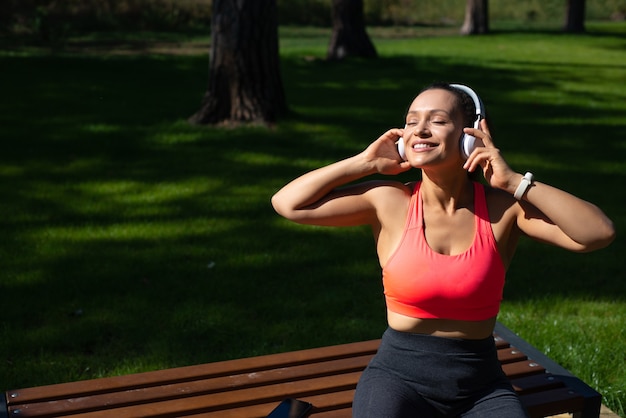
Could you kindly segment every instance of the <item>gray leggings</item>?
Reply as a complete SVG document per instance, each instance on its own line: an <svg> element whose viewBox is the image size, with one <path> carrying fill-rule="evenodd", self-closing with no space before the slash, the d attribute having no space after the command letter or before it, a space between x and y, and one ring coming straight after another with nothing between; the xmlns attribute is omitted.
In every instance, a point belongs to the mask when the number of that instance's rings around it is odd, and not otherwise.
<svg viewBox="0 0 626 418"><path fill-rule="evenodd" d="M482 340L468 340L444 338L400 332L388 328L383 335L382 342L378 352L363 373L358 383L353 404L353 418L402 418L469 417L526 418L527 415L504 373L497 358L497 351L492 337Z"/></svg>

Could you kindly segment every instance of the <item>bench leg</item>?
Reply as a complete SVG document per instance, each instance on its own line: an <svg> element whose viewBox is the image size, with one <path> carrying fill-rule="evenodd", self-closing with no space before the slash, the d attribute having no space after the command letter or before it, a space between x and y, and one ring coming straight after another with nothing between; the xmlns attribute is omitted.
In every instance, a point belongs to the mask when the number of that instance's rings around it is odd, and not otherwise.
<svg viewBox="0 0 626 418"><path fill-rule="evenodd" d="M601 398L595 398L591 399L586 397L583 411L573 413L573 418L597 418L600 416L601 408Z"/></svg>

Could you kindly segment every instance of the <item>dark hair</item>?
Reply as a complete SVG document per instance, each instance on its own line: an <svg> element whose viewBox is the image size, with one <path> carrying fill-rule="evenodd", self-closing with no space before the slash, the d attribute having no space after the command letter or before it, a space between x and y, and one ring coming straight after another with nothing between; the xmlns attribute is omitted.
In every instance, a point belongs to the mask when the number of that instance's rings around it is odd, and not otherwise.
<svg viewBox="0 0 626 418"><path fill-rule="evenodd" d="M469 127L473 127L473 124L476 118L476 107L472 98L465 92L450 85L450 83L442 82L436 82L424 88L420 93L428 90L439 89L448 91L454 94L457 98L463 112L464 126Z"/></svg>

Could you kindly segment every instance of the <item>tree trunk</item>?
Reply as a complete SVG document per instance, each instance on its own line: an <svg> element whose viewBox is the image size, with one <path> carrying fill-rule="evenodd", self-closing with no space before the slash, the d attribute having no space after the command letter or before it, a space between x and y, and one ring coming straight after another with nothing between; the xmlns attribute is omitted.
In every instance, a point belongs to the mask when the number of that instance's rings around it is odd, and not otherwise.
<svg viewBox="0 0 626 418"><path fill-rule="evenodd" d="M363 0L332 0L332 10L333 30L327 55L328 60L340 60L349 56L354 56L368 58L373 58L377 57L377 52L366 31L363 8Z"/></svg>
<svg viewBox="0 0 626 418"><path fill-rule="evenodd" d="M567 0L566 20L565 22L564 31L570 33L581 33L585 32L585 0Z"/></svg>
<svg viewBox="0 0 626 418"><path fill-rule="evenodd" d="M464 23L460 31L460 33L464 35L485 34L489 32L488 0L466 0L466 6Z"/></svg>
<svg viewBox="0 0 626 418"><path fill-rule="evenodd" d="M244 123L255 123L268 124L276 121L277 117L286 112L287 108L280 72L278 48L278 30L276 0L213 0L211 28L211 46L209 60L209 77L208 88L202 101L201 108L189 120L193 124Z"/></svg>

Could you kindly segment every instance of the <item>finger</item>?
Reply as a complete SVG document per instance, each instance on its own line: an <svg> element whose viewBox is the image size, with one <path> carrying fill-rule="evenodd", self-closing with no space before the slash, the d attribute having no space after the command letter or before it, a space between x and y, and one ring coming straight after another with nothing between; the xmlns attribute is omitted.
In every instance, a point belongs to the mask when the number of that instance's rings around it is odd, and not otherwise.
<svg viewBox="0 0 626 418"><path fill-rule="evenodd" d="M400 138L403 138L404 134L404 129L399 128L395 128L391 130L394 131L392 132Z"/></svg>
<svg viewBox="0 0 626 418"><path fill-rule="evenodd" d="M475 171L477 168L479 164L479 163L475 158L473 159L468 159L464 165L463 168L469 172L471 173Z"/></svg>
<svg viewBox="0 0 626 418"><path fill-rule="evenodd" d="M469 172L471 172L475 171L477 165L476 158L476 150L474 150L467 160L465 162L463 166L463 168Z"/></svg>
<svg viewBox="0 0 626 418"><path fill-rule="evenodd" d="M487 123L486 119L482 119L480 122L480 129L488 135L491 136L490 130Z"/></svg>
<svg viewBox="0 0 626 418"><path fill-rule="evenodd" d="M487 122L486 119L482 119L480 123L480 127L482 131L486 134L487 142L483 139L483 142L485 142L485 145L489 147L494 147L495 149L495 146L492 135L491 135L489 127Z"/></svg>
<svg viewBox="0 0 626 418"><path fill-rule="evenodd" d="M484 132L483 130L472 128L464 128L464 132L477 138L481 140L485 147L491 148L495 148L495 146L488 132Z"/></svg>
<svg viewBox="0 0 626 418"><path fill-rule="evenodd" d="M490 160L492 156L490 152L486 150L482 151L478 149L473 152L465 163L463 167L469 172L474 172L480 165L484 171L490 166Z"/></svg>
<svg viewBox="0 0 626 418"><path fill-rule="evenodd" d="M398 128L394 128L390 129L382 135L384 137L392 140L396 143L398 139L403 137L404 132L402 129Z"/></svg>

